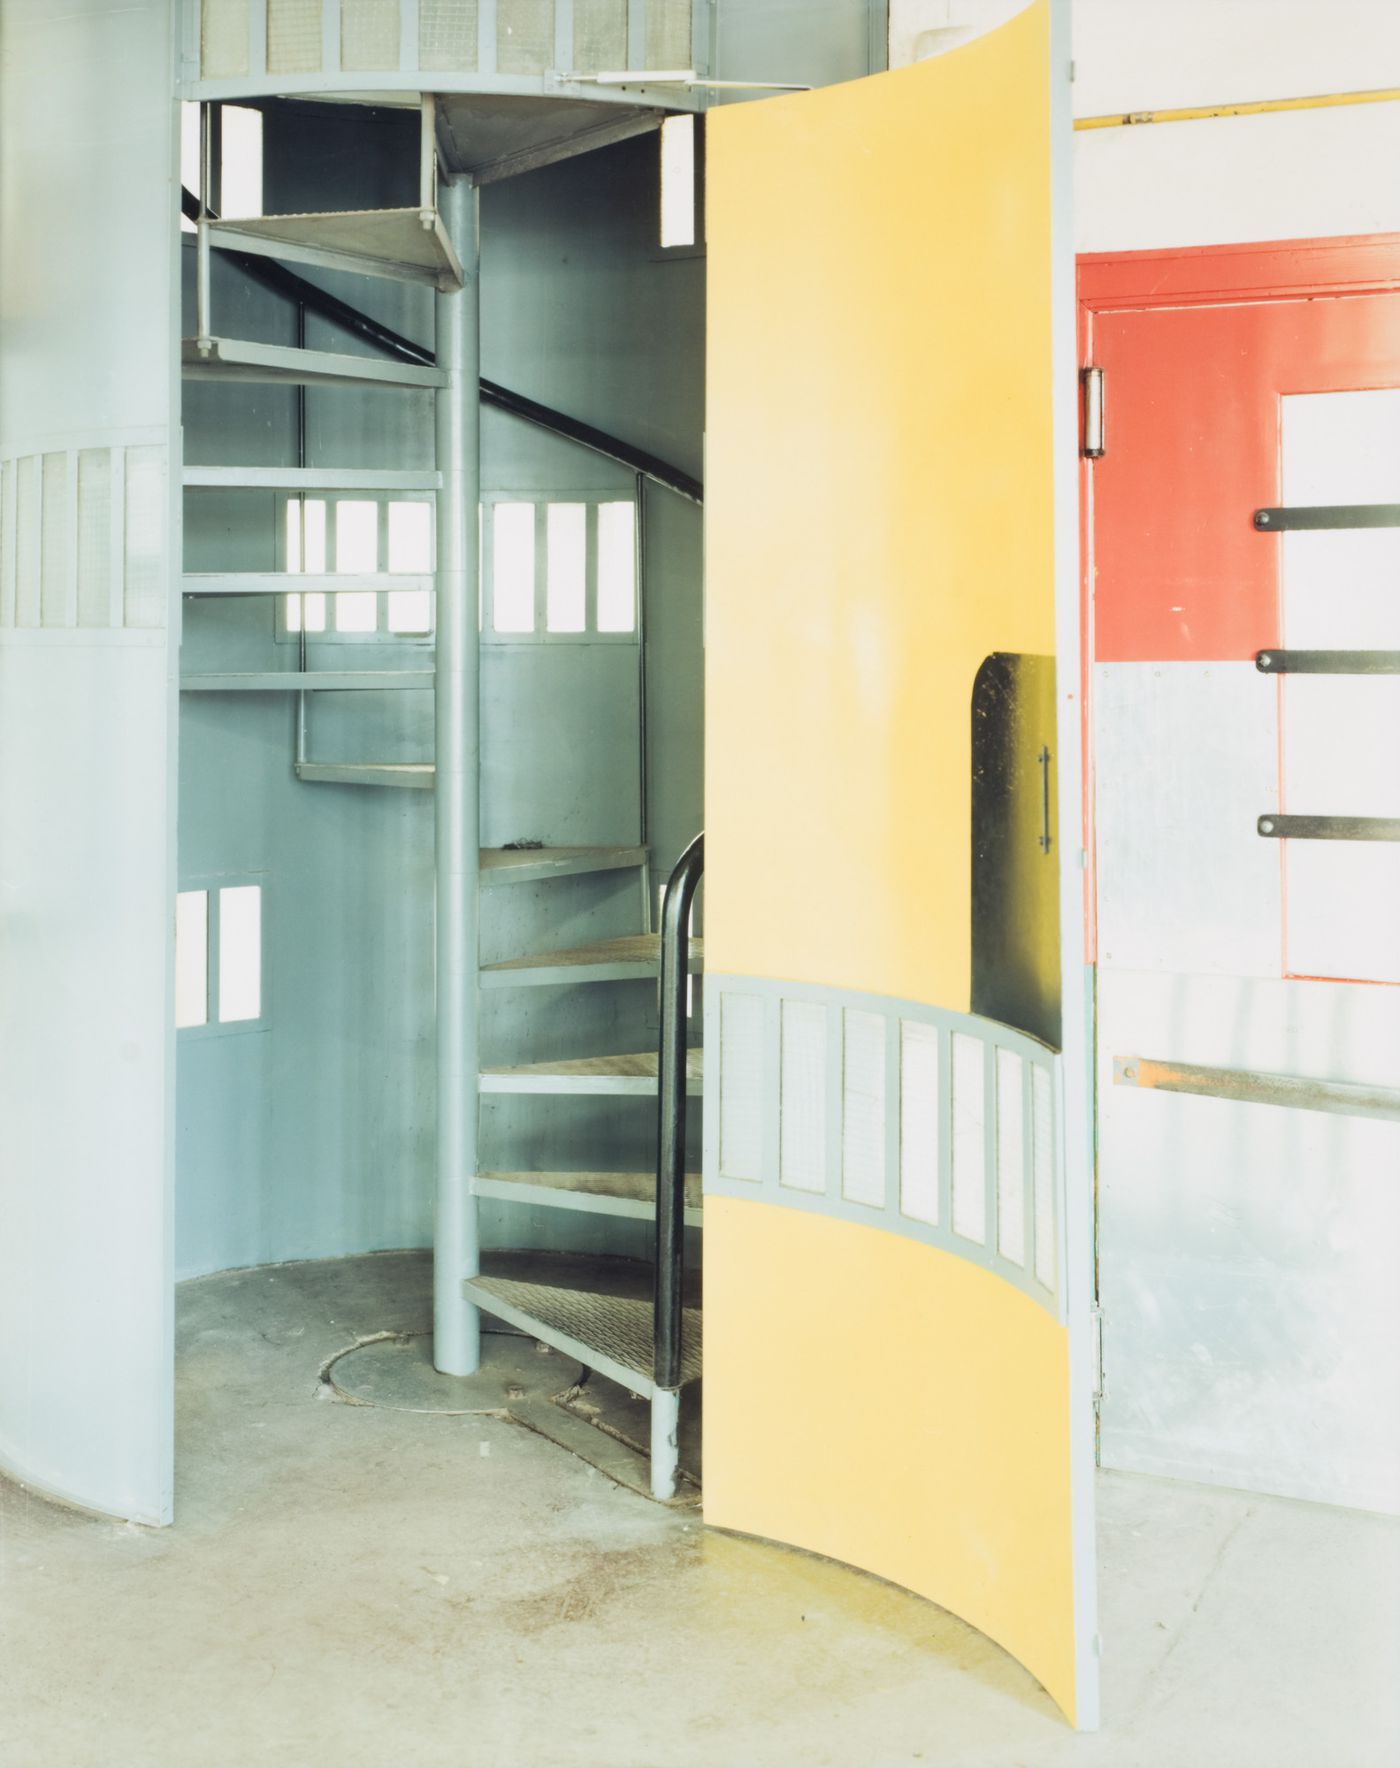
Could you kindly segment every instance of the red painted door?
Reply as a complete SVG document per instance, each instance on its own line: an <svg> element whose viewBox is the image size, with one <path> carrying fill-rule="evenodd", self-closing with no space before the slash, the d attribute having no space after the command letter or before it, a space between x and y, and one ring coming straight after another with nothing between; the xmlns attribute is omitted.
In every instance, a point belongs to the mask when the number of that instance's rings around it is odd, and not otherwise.
<svg viewBox="0 0 1400 1768"><path fill-rule="evenodd" d="M1138 1086L1154 1062L1323 1083L1352 1082L1394 1092L1400 1119L1400 987L1400 865L1400 842L1275 838L1276 816L1400 818L1400 676L1263 672L1260 652L1400 652L1400 528L1260 532L1254 512L1271 506L1400 504L1400 241L1386 238L1085 260L1080 268L1082 359L1104 370L1105 454L1085 465L1086 624L1092 636L1091 728L1098 975L1100 1265L1104 1314L1103 1452L1105 1463L1387 1510L1400 1510L1400 1396L1385 1347L1400 1331L1400 1305L1376 1247L1399 1232L1400 1122Z"/></svg>

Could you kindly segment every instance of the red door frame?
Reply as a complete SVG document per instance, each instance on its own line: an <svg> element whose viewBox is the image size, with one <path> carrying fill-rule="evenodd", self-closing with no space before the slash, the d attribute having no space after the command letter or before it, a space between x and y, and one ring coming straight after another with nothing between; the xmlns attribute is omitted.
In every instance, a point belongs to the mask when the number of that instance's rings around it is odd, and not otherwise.
<svg viewBox="0 0 1400 1768"><path fill-rule="evenodd" d="M1400 233L1084 254L1077 258L1078 347L1080 368L1093 365L1095 317L1102 312L1281 301L1400 291ZM1081 618L1086 933L1089 961L1096 960L1096 848L1094 835L1093 668L1095 651L1092 463L1080 455ZM1111 398L1107 434L1111 447Z"/></svg>

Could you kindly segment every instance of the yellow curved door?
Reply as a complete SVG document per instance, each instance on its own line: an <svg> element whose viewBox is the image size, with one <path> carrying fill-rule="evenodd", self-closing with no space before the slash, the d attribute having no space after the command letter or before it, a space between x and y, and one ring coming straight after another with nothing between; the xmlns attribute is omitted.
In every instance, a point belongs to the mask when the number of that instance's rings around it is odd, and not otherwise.
<svg viewBox="0 0 1400 1768"><path fill-rule="evenodd" d="M1090 1237L1079 821L1074 346L1066 212L1069 49L1059 0L1037 0L996 31L908 70L711 113L708 132L706 1267L705 1518L712 1524L797 1544L902 1583L963 1616L1020 1658L1077 1725L1095 1724Z"/></svg>

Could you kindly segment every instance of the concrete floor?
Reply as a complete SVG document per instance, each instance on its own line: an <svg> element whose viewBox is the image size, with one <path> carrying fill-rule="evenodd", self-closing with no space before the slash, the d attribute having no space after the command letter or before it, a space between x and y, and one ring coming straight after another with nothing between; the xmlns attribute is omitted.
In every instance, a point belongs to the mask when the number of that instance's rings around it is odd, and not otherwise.
<svg viewBox="0 0 1400 1768"><path fill-rule="evenodd" d="M820 1560L703 1530L693 1513L655 1507L544 1439L500 1419L394 1412L336 1402L316 1379L322 1362L362 1334L423 1327L427 1266L417 1255L382 1256L204 1278L181 1290L178 1518L173 1530L154 1532L63 1512L0 1482L0 1760L6 1768L158 1768L162 1765L411 1768L869 1768L915 1762L965 1768L1392 1768L1400 1759L1400 1526L1369 1516L1173 1483L1106 1474L1100 1489L1105 1728L1096 1738L1070 1734L1035 1683L997 1648L945 1613L896 1589Z"/></svg>

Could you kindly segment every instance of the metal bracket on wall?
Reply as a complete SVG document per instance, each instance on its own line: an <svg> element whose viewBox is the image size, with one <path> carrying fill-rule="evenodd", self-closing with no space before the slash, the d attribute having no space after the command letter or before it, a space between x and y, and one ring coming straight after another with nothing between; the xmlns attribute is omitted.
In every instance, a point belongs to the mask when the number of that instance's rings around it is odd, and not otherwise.
<svg viewBox="0 0 1400 1768"><path fill-rule="evenodd" d="M1340 816L1291 815L1272 813L1258 818L1257 831L1263 838L1395 842L1400 840L1400 818Z"/></svg>
<svg viewBox="0 0 1400 1768"><path fill-rule="evenodd" d="M1356 1083L1315 1080L1297 1076L1170 1062L1135 1056L1115 1057L1113 1084L1250 1103L1272 1105L1400 1122L1400 1089Z"/></svg>
<svg viewBox="0 0 1400 1768"><path fill-rule="evenodd" d="M1320 506L1268 507L1256 510L1253 519L1255 529L1262 531L1369 529L1376 528L1400 528L1400 504L1357 504L1353 505Z"/></svg>
<svg viewBox="0 0 1400 1768"><path fill-rule="evenodd" d="M1400 652L1355 650L1341 651L1307 650L1275 650L1258 652L1255 665L1261 673L1274 675L1291 674L1334 675L1381 675L1400 674Z"/></svg>

